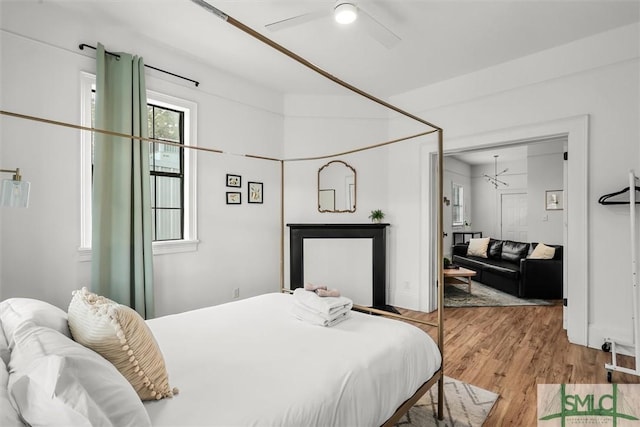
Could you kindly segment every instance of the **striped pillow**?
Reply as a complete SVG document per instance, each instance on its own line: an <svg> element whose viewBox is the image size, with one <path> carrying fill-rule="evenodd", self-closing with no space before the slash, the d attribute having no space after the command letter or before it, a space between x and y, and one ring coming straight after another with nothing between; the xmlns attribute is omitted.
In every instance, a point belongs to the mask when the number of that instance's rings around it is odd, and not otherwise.
<svg viewBox="0 0 640 427"><path fill-rule="evenodd" d="M68 311L68 323L73 339L98 353L111 362L131 384L142 400L157 400L171 396L178 391L170 388L164 359L160 349L150 330L140 315L132 309L82 288L82 290L74 291Z"/></svg>

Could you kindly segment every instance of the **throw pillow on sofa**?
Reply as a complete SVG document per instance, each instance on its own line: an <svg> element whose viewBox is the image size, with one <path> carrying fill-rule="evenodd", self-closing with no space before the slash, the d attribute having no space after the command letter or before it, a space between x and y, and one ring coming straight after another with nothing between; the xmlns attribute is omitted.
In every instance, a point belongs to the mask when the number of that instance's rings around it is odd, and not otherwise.
<svg viewBox="0 0 640 427"><path fill-rule="evenodd" d="M483 258L487 258L487 251L490 239L491 238L472 238L470 239L467 251L467 255L471 256L475 256Z"/></svg>
<svg viewBox="0 0 640 427"><path fill-rule="evenodd" d="M555 248L542 244L544 243L539 243L528 257L530 259L553 259L555 255Z"/></svg>

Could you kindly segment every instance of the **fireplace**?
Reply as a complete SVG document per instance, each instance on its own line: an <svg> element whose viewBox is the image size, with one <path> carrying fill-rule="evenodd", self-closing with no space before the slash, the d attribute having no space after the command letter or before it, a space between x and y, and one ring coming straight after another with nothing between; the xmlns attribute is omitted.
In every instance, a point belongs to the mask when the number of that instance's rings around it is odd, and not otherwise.
<svg viewBox="0 0 640 427"><path fill-rule="evenodd" d="M389 311L396 311L393 307L386 305L386 228L389 224L379 223L363 224L286 224L290 229L290 289L295 289L304 286L304 239L371 239L372 243L372 307Z"/></svg>

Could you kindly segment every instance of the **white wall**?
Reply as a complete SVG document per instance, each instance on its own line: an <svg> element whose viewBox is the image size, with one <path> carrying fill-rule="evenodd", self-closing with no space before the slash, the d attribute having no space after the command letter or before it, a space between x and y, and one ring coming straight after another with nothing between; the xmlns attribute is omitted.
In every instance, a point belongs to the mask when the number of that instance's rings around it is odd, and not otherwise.
<svg viewBox="0 0 640 427"><path fill-rule="evenodd" d="M471 183L471 165L450 157L444 157L443 193L444 197L448 198L451 202L447 207L446 203L443 207L443 229L446 234L443 245L444 251L444 256L451 259L451 249L453 242L453 238L452 233L456 231L465 231L465 226L452 226L453 212L452 186L454 183L463 186L463 203L464 217L465 221L470 221L475 225L474 215L475 211L472 199L474 192Z"/></svg>
<svg viewBox="0 0 640 427"><path fill-rule="evenodd" d="M507 137L500 142L509 142L508 132L522 128L589 114L588 167L588 262L583 267L588 272L588 322L589 344L599 348L605 335L631 336L630 280L627 268L611 269L612 265L630 265L628 217L624 212L597 204L598 196L625 186L625 171L631 168L639 169L639 133L638 122L640 101L639 26L634 24L526 57L476 73L447 81L392 98L393 102L445 128L445 146L450 149L462 149L455 142L473 140L474 135L480 136L498 131ZM398 165L390 161L389 174L422 176L426 163L415 157ZM416 187L410 207L417 212L412 227L419 229L429 214L419 211L425 204L416 202L423 196ZM408 249L396 255L408 260L407 264L416 269L429 269L420 254ZM416 247L417 235L400 247ZM424 152L436 151L432 141L423 148ZM417 290L412 301L418 301L422 295ZM392 123L392 129L396 130L404 125ZM583 224L568 225L580 229ZM420 277L430 277L428 272Z"/></svg>
<svg viewBox="0 0 640 427"><path fill-rule="evenodd" d="M547 190L564 190L563 175L564 164L563 155L565 142L562 140L528 145L527 165L528 221L529 242L542 242L548 244L563 244L563 232L564 210L546 210L545 199ZM570 197L569 193L564 196Z"/></svg>
<svg viewBox="0 0 640 427"><path fill-rule="evenodd" d="M1 40L1 109L76 124L80 122L80 71L95 72L94 52L78 51L78 44L100 41L111 51L124 50L142 55L146 62L201 81L200 88L154 71L147 75L147 89L193 101L198 104L198 145L236 153L248 153L278 158L282 156L283 123L282 96L194 62L189 58L147 42L141 37L114 31L91 20L71 16L53 5L40 2L3 2ZM196 252L154 256L156 314L161 315L232 300L233 289L239 287L241 298L279 289L280 207L280 163L276 162L200 152L198 156L198 228L200 244ZM42 298L64 308L68 305L72 290L89 285L90 262L79 262L80 230L80 131L2 116L0 120L0 168L20 167L32 187L30 206L27 210L3 209L0 226L0 298L19 296ZM240 174L243 179L242 194L246 202L247 180L264 182L264 204L225 205L225 173Z"/></svg>
<svg viewBox="0 0 640 427"><path fill-rule="evenodd" d="M502 238L501 231L501 195L513 193L527 193L527 163L526 159L505 162L498 162L498 171L508 168L507 172L500 175L499 179L507 183L507 187L500 185L497 189L485 180L484 173L492 176L495 172L494 164L474 165L471 169L472 174L471 185L472 192L471 201L474 211L471 218L473 231L482 231L484 237Z"/></svg>

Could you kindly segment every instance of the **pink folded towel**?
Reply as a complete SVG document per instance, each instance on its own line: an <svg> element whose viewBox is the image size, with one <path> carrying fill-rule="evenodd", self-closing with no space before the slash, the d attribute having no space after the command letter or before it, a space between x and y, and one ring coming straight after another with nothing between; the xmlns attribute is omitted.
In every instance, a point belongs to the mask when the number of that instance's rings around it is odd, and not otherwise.
<svg viewBox="0 0 640 427"><path fill-rule="evenodd" d="M318 288L320 289L316 289L315 293L321 297L340 297L341 295L339 291L335 289L324 289Z"/></svg>
<svg viewBox="0 0 640 427"><path fill-rule="evenodd" d="M313 291L315 292L319 290L327 290L327 286L325 285L317 285L309 283L305 283L304 288L305 290L309 291Z"/></svg>

